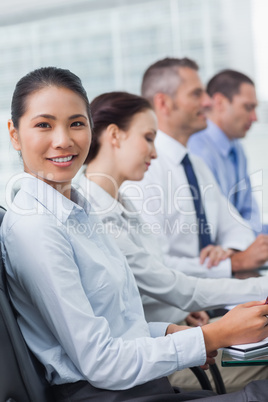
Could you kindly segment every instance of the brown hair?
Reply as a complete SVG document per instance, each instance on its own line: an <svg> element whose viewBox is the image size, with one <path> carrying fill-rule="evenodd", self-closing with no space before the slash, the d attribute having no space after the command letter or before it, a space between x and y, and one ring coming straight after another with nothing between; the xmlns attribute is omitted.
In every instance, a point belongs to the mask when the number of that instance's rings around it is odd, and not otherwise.
<svg viewBox="0 0 268 402"><path fill-rule="evenodd" d="M211 78L207 85L207 93L212 97L216 93L221 93L231 101L234 95L240 93L240 87L242 83L247 83L254 86L254 82L250 78L244 74L234 70L226 69L221 71Z"/></svg>
<svg viewBox="0 0 268 402"><path fill-rule="evenodd" d="M11 118L15 128L18 128L20 119L26 111L27 107L26 101L31 94L39 90L49 86L54 86L71 90L83 99L86 105L87 113L90 121L91 129L92 127L92 122L89 103L86 91L83 87L80 78L68 70L55 67L45 67L34 70L23 77L17 83L13 94L11 108Z"/></svg>
<svg viewBox="0 0 268 402"><path fill-rule="evenodd" d="M94 127L92 135L92 140L89 152L85 162L87 164L96 157L99 151L100 145L99 139L103 131L111 124L117 125L121 129L126 131L129 127L132 119L135 114L152 108L149 102L145 99L139 96L125 92L109 92L98 96L90 104Z"/></svg>

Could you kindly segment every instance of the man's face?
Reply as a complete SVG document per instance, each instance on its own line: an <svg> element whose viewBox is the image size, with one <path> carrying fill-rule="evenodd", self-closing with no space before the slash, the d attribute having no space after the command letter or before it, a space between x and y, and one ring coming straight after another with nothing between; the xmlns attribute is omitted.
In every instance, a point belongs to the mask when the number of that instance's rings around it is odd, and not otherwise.
<svg viewBox="0 0 268 402"><path fill-rule="evenodd" d="M234 95L232 101L229 101L225 96L222 104L221 123L221 127L225 133L230 139L241 138L245 137L246 133L252 125L257 119L256 113L257 101L255 89L253 85L246 83L242 83L240 87L239 93Z"/></svg>
<svg viewBox="0 0 268 402"><path fill-rule="evenodd" d="M173 98L173 108L170 117L174 130L182 132L182 131L188 136L207 127L205 112L206 108L211 107L211 100L205 91L198 74L197 71L187 67L179 68L179 74L181 81L174 97Z"/></svg>

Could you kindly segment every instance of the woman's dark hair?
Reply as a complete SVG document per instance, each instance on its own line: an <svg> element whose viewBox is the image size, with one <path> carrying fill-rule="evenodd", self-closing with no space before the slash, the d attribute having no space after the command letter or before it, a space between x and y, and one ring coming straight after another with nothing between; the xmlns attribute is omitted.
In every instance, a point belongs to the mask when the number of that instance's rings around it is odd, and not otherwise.
<svg viewBox="0 0 268 402"><path fill-rule="evenodd" d="M74 92L84 100L91 126L92 128L92 121L89 102L86 91L82 85L80 78L68 70L54 67L43 67L30 72L19 80L15 88L12 99L11 108L11 118L15 128L18 128L20 119L26 111L27 107L27 98L33 93L46 87L53 86L69 89Z"/></svg>
<svg viewBox="0 0 268 402"><path fill-rule="evenodd" d="M96 157L99 151L100 145L99 139L103 131L111 124L115 124L122 130L127 130L131 123L133 116L138 113L148 109L152 109L152 107L147 100L139 96L125 92L108 92L110 93L105 93L95 98L90 105L94 127L92 135L92 140L89 152L85 162L87 164Z"/></svg>

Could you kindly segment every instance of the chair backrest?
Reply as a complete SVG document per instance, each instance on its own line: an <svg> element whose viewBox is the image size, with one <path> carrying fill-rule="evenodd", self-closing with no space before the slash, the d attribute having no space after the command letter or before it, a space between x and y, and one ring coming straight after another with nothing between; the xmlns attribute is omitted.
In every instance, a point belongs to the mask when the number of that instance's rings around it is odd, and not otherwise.
<svg viewBox="0 0 268 402"><path fill-rule="evenodd" d="M6 212L6 211L1 205L0 208L0 227L2 222L5 212Z"/></svg>
<svg viewBox="0 0 268 402"><path fill-rule="evenodd" d="M0 402L12 401L13 402L50 402L54 400L50 392L48 384L45 380L42 366L33 356L25 343L16 320L16 318L7 293L5 270L2 258L1 249L0 251ZM5 211L0 207L0 225Z"/></svg>

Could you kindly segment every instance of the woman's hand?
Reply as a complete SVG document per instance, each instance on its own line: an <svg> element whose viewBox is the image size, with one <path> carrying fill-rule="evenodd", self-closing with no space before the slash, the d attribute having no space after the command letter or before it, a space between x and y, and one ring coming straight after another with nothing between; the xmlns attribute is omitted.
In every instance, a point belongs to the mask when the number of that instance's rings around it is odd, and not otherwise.
<svg viewBox="0 0 268 402"><path fill-rule="evenodd" d="M216 357L218 353L216 349L215 351L213 351L208 354L207 355L207 359L205 364L201 366L200 367L204 370L205 370L209 369L209 365L215 364L215 357Z"/></svg>
<svg viewBox="0 0 268 402"><path fill-rule="evenodd" d="M226 314L220 319L212 323L203 326L202 329L204 336L206 348L208 354L213 351L221 347L226 347L237 344L257 342L268 336L268 318L265 316L268 315L268 305L264 305L265 301L256 301L238 305Z"/></svg>
<svg viewBox="0 0 268 402"><path fill-rule="evenodd" d="M191 327L184 325L171 324L167 327L165 335L171 334L177 332L182 331L188 329L192 328Z"/></svg>
<svg viewBox="0 0 268 402"><path fill-rule="evenodd" d="M209 319L209 318L208 314L204 311L201 311L197 312L192 312L187 316L185 320L188 325L191 326L197 327L198 326L202 326L208 323Z"/></svg>
<svg viewBox="0 0 268 402"><path fill-rule="evenodd" d="M167 328L165 336L166 335L171 334L176 332L183 331L189 329L191 329L191 327L178 325L174 324L170 324ZM217 355L217 350L214 350L207 353L207 356L206 363L200 367L205 370L209 368L209 364L210 365L215 363L215 358Z"/></svg>
<svg viewBox="0 0 268 402"><path fill-rule="evenodd" d="M220 262L226 259L231 257L234 253L234 251L230 249L224 249L220 246L209 245L207 246L201 250L200 255L200 264L204 263L206 259L208 259L207 266L208 268L212 268L213 266L217 266Z"/></svg>

